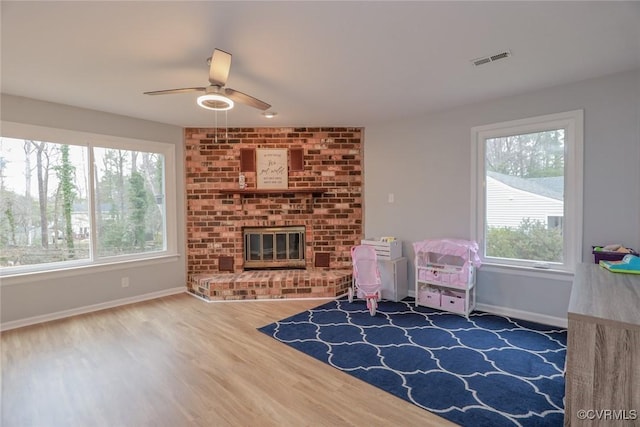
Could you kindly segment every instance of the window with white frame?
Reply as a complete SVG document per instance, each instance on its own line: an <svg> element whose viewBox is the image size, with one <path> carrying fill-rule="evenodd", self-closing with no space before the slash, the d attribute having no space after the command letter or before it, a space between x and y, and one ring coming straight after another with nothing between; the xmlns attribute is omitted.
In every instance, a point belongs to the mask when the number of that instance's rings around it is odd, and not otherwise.
<svg viewBox="0 0 640 427"><path fill-rule="evenodd" d="M2 275L69 268L83 265L104 264L126 260L146 259L175 252L175 215L169 207L175 205L174 147L170 144L3 123L2 135L0 139L0 268Z"/></svg>
<svg viewBox="0 0 640 427"><path fill-rule="evenodd" d="M581 259L583 130L583 110L567 112L481 126L472 128L472 162L473 166L472 217L472 226L474 237L479 243L481 256L485 264L501 265L515 267L532 267L572 272L575 265Z"/></svg>

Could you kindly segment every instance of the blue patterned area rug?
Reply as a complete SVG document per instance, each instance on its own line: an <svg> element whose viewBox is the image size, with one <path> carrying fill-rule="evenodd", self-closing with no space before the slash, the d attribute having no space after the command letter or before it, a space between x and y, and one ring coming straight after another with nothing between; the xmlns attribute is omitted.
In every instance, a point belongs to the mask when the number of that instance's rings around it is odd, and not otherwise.
<svg viewBox="0 0 640 427"><path fill-rule="evenodd" d="M565 368L567 330L480 312L473 312L469 318L424 307L415 307L412 301L393 302L381 301L375 316L370 316L363 301L336 300L260 328L260 331L317 359L455 423L465 426L545 426L562 426L564 410Z"/></svg>

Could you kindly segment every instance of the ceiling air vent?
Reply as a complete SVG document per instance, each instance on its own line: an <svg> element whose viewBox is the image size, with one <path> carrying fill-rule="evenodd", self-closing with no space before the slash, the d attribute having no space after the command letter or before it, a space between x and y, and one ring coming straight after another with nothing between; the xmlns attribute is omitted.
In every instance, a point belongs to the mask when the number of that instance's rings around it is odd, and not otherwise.
<svg viewBox="0 0 640 427"><path fill-rule="evenodd" d="M507 50L505 51L488 56L475 59L474 58L471 62L475 65L473 66L478 66L504 59L505 59L511 56L511 51Z"/></svg>

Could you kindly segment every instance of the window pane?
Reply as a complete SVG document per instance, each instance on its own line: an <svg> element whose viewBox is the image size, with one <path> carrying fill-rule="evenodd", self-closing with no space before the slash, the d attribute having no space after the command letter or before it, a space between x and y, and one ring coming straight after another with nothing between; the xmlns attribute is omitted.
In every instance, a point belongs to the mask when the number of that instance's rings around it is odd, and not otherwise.
<svg viewBox="0 0 640 427"><path fill-rule="evenodd" d="M563 263L564 170L565 136L564 128L547 131L486 139L485 152L486 190L485 195L486 217L485 227L486 256L500 258Z"/></svg>
<svg viewBox="0 0 640 427"><path fill-rule="evenodd" d="M94 153L95 177L94 177L97 230L97 246L98 256L108 256L149 252L165 250L165 227L164 164L164 158L161 154L117 149L95 148Z"/></svg>
<svg viewBox="0 0 640 427"><path fill-rule="evenodd" d="M90 228L87 198L87 150L83 147L46 142L2 137L0 141L0 267L44 264L65 261L86 259L90 258Z"/></svg>

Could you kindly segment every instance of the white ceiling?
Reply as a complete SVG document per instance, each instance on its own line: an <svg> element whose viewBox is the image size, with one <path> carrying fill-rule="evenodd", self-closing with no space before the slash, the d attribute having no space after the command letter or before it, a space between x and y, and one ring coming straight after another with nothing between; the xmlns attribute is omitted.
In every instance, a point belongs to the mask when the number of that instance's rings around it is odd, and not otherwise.
<svg viewBox="0 0 640 427"><path fill-rule="evenodd" d="M1 8L1 92L187 127L231 126L365 126L378 122L408 117L640 67L640 2L206 2L116 2L2 1ZM207 59L216 47L234 54L227 86L268 102L279 115L274 119L265 119L258 110L240 104L226 115L205 110L195 104L196 93L156 96L142 95L144 91L208 85ZM510 49L512 58L475 68L469 60Z"/></svg>

